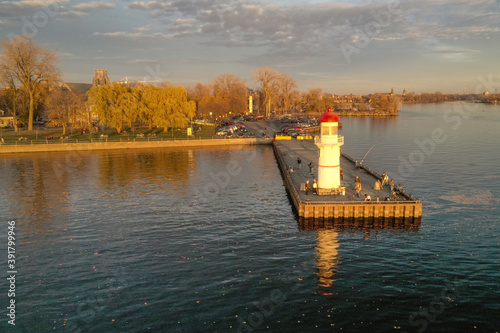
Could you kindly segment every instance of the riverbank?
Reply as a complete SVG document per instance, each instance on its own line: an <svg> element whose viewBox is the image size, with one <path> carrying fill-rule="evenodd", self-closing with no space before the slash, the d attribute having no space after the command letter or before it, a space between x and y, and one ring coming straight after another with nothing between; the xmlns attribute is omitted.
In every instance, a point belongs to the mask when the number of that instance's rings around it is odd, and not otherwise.
<svg viewBox="0 0 500 333"><path fill-rule="evenodd" d="M68 143L58 143L56 142L40 144L29 144L29 143L14 145L0 145L0 154L19 153L42 152L80 151L103 150L128 149L151 148L193 147L201 146L218 146L241 145L268 145L272 143L272 139L266 138L238 138L236 139L205 139L158 141L134 141L112 142L90 142Z"/></svg>

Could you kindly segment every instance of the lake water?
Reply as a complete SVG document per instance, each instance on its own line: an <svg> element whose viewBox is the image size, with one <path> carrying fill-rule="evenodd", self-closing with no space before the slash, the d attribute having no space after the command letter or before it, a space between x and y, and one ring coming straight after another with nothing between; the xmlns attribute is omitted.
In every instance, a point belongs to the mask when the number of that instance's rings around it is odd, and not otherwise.
<svg viewBox="0 0 500 333"><path fill-rule="evenodd" d="M13 332L425 332L498 332L500 308L500 107L476 104L406 105L397 119L343 118L344 151L379 173L386 172L423 202L423 219L419 230L315 230L301 231L289 201L270 146L221 148L129 150L103 152L47 153L0 156L0 194L2 266L0 332ZM16 221L16 267L15 297L8 296L7 239L8 221ZM6 307L14 297L16 306L16 326L9 325Z"/></svg>

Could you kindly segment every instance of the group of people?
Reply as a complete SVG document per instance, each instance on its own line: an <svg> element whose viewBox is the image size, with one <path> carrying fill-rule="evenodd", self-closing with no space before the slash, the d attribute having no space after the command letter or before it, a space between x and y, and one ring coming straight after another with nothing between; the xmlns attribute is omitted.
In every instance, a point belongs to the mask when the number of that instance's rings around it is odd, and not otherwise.
<svg viewBox="0 0 500 333"><path fill-rule="evenodd" d="M396 200L399 194L405 193L401 185L396 186L393 178L389 183L389 176L384 172L379 179L377 179L374 185L374 190L378 191L382 190L386 186L390 186L391 196L385 199L387 200ZM357 175L355 181L355 195L360 198L360 193L362 189L361 180ZM370 195L366 194L365 195L364 201L371 201Z"/></svg>
<svg viewBox="0 0 500 333"><path fill-rule="evenodd" d="M314 180L312 186L313 190L313 194L319 195L318 194L318 184L316 180ZM304 191L305 189L305 194L308 195L311 188L309 180L307 180L305 184Z"/></svg>
<svg viewBox="0 0 500 333"><path fill-rule="evenodd" d="M309 191L311 191L311 185L308 179L305 184L304 190L307 196L308 194L309 196ZM313 194L318 194L318 185L317 180L313 180L312 188L313 190ZM312 175L314 174L314 165L311 161L308 165L309 169L309 174ZM298 169L302 169L302 161L300 157L298 157L297 160ZM293 174L293 168L291 165L289 168L289 172Z"/></svg>
<svg viewBox="0 0 500 333"><path fill-rule="evenodd" d="M392 200L396 200L398 195L404 192L401 185L395 186L394 178L389 181L388 175L384 172L379 179L377 179L374 185L374 190L378 191L382 190L386 186L390 186L391 195L390 199ZM305 194L308 195L312 188L312 193L318 195L318 184L316 178L311 185L309 180L306 181L304 188ZM356 198L361 196L362 186L360 177L356 175L355 181L355 185L354 189ZM313 176L314 170L314 166L312 162L308 163L309 170L309 174ZM297 161L298 170L302 168L302 160L298 156ZM371 196L368 194L364 194L364 201L372 201ZM291 174L294 171L293 166L290 165L288 169ZM340 174L342 180L343 178L343 171L344 170L340 169ZM386 200L389 200L387 197Z"/></svg>

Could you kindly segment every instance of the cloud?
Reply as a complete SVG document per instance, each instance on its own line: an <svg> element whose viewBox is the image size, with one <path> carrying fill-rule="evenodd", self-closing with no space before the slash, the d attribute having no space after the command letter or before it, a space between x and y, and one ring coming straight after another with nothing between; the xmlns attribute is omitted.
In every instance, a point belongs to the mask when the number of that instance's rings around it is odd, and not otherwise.
<svg viewBox="0 0 500 333"><path fill-rule="evenodd" d="M19 22L20 18L32 19L32 17L43 16L55 17L69 19L83 17L93 12L104 10L108 10L116 8L116 4L112 2L98 1L93 2L72 4L70 0L25 0L23 1L4 1L0 2L0 17L14 23Z"/></svg>
<svg viewBox="0 0 500 333"><path fill-rule="evenodd" d="M349 4L341 3L295 1L291 3L281 1L277 4L272 2L235 0L220 1L212 0L176 0L167 2L161 1L135 1L126 6L127 10L147 13L153 21L150 26L122 31L97 32L93 35L112 38L147 39L174 39L189 38L195 43L210 46L220 46L230 48L252 48L268 58L297 57L324 57L345 61L340 45L347 44L355 46L382 43L388 48L397 43L402 43L407 40L412 42L411 47L418 47L417 41L440 40L453 40L482 37L487 38L497 35L500 31L500 9L497 2L492 0L478 0L473 3L465 0L422 0L418 2L407 0L374 1L370 2L361 1ZM436 47L430 51L440 51ZM459 47L463 51L469 48Z"/></svg>
<svg viewBox="0 0 500 333"><path fill-rule="evenodd" d="M158 60L146 59L133 59L126 62L128 64L157 64L158 62Z"/></svg>
<svg viewBox="0 0 500 333"><path fill-rule="evenodd" d="M76 5L72 7L73 10L81 12L85 12L87 13L93 11L97 11L105 9L113 9L117 6L116 5L112 3L102 2L95 2L91 3L83 3Z"/></svg>
<svg viewBox="0 0 500 333"><path fill-rule="evenodd" d="M450 38L455 35L464 36L498 32L500 18L498 4L490 0L480 0L473 3L467 1L423 0L417 4L410 1L375 2L367 4L309 4L277 5L235 0L222 2L213 0L195 0L191 1L173 1L169 2L149 1L134 2L128 6L129 9L149 12L151 16L163 22L166 30L174 29L177 33L184 29L184 35L200 35L217 39L238 40L249 43L266 43L281 46L292 43L316 43L325 38L346 39L370 26L377 36L375 40L396 40L404 38ZM179 17L183 20L190 20L190 24L182 27L174 23Z"/></svg>
<svg viewBox="0 0 500 333"><path fill-rule="evenodd" d="M90 14L90 13L97 12L105 10L111 10L116 8L116 4L112 2L97 1L95 2L83 3L79 3L75 5L70 5L61 7L59 15L60 18L66 19L79 18L84 17Z"/></svg>
<svg viewBox="0 0 500 333"><path fill-rule="evenodd" d="M472 53L476 53L480 52L479 50L465 49L447 49L443 50L440 50L430 51L430 53L436 53L451 54L455 54Z"/></svg>
<svg viewBox="0 0 500 333"><path fill-rule="evenodd" d="M11 20L18 20L22 16L29 16L39 12L58 13L61 7L61 6L70 1L68 0L26 0L22 1L4 1L0 2L0 17Z"/></svg>
<svg viewBox="0 0 500 333"><path fill-rule="evenodd" d="M116 32L109 32L105 33L97 32L93 33L94 36L118 37L120 38L143 39L165 38L167 39L175 37L175 34L166 34L158 32L152 33L139 31L135 32L118 31Z"/></svg>

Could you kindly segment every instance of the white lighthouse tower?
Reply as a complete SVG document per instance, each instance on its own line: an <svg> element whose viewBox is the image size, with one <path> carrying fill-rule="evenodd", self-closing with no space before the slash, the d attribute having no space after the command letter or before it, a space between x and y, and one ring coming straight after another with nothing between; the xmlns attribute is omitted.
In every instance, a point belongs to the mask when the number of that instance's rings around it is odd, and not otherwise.
<svg viewBox="0 0 500 333"><path fill-rule="evenodd" d="M319 149L318 176L318 183L319 193L324 192L331 192L329 191L320 191L324 189L330 190L339 188L341 184L340 179L340 157L341 153L340 148L344 143L344 139L343 136L338 135L338 126L340 119L336 113L331 111L328 107L328 111L322 115L319 119L321 130L320 138L316 144Z"/></svg>

